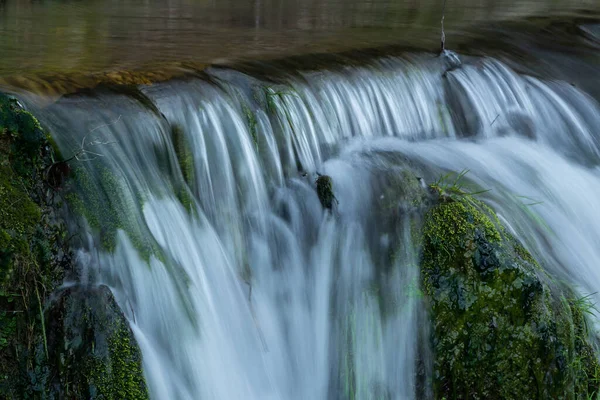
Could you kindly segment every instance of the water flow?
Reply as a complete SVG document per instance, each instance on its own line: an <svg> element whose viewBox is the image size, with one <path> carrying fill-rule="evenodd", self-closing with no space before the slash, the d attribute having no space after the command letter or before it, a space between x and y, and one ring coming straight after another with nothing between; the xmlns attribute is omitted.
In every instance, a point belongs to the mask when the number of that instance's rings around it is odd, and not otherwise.
<svg viewBox="0 0 600 400"><path fill-rule="evenodd" d="M445 170L470 170L470 179L481 187L493 189L486 198L545 265L587 288L600 283L598 240L600 235L598 144L594 129L600 126L600 109L595 100L568 84L521 76L495 59L470 59L461 67L426 54L398 59L380 59L367 66L290 75L271 84L234 71L212 70L210 82L198 80L145 87L137 98L105 93L67 98L42 113L66 156L85 143L94 144L91 161L80 163L118 218L116 239L105 230L89 235L87 270L91 280L109 285L129 320L142 349L146 379L153 399L407 399L426 394L416 367L428 362L418 350L424 315L419 288L418 253L411 241L411 227L418 226L419 213L410 213L391 224L378 208L385 189L380 176L396 174L408 165L421 165L425 178L432 179ZM333 213L322 209L313 184L318 173L332 176L337 200ZM544 203L526 206L521 195ZM114 242L114 251L103 250L101 244Z"/></svg>

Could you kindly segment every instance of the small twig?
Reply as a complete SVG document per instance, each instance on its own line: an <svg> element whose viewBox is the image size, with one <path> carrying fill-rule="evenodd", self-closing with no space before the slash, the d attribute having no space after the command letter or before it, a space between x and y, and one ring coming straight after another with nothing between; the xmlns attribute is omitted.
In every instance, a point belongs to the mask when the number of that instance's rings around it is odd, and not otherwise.
<svg viewBox="0 0 600 400"><path fill-rule="evenodd" d="M101 125L96 127L92 129L83 137L81 145L80 151L86 152L90 152L89 151L85 150L86 144L86 139L95 131L102 128L106 127L111 126L119 122L122 116L123 115L119 115L119 117L115 120L107 124ZM98 140L96 140L91 142L90 141L89 145L92 146L100 144L109 144L112 142L102 142Z"/></svg>
<svg viewBox="0 0 600 400"><path fill-rule="evenodd" d="M493 126L493 125L499 117L500 115L501 114L497 114L497 115L492 122L491 121L490 127Z"/></svg>
<svg viewBox="0 0 600 400"><path fill-rule="evenodd" d="M445 50L445 42L446 36L445 38L444 23L445 17L446 1L448 0L444 0L442 13L441 24L441 52L444 52Z"/></svg>
<svg viewBox="0 0 600 400"><path fill-rule="evenodd" d="M113 125L119 122L122 116L123 115L119 115L119 117L114 121L104 125L98 126L90 130L86 136L99 129Z"/></svg>
<svg viewBox="0 0 600 400"><path fill-rule="evenodd" d="M99 157L104 157L104 155L86 150L82 150L81 153L77 153L75 156L75 158L79 161L90 161ZM82 156L84 154L91 154L95 156L95 157L84 159L80 158L81 154Z"/></svg>
<svg viewBox="0 0 600 400"><path fill-rule="evenodd" d="M34 278L36 294L38 302L38 310L40 315L41 325L43 337L43 341L46 358L46 360L49 360L48 346L47 342L47 338L45 324L45 318L44 314L42 310L42 306L39 291L37 285L38 287L37 279Z"/></svg>
<svg viewBox="0 0 600 400"><path fill-rule="evenodd" d="M91 146L107 145L116 143L116 141L102 141L97 139L86 143L89 136L95 131L99 129L113 125L117 123L121 120L121 114L117 119L107 124L101 125L94 128L89 131L82 139L80 147L73 155L73 156L59 163L66 163L75 159L78 161L92 161L100 157L104 157L103 154L93 152L87 149L86 146L93 147ZM88 154L95 156L85 158L81 157ZM53 165L58 164L56 161Z"/></svg>
<svg viewBox="0 0 600 400"><path fill-rule="evenodd" d="M14 201L10 203L10 208L11 208L22 200L23 199L19 198Z"/></svg>
<svg viewBox="0 0 600 400"><path fill-rule="evenodd" d="M103 141L95 140L97 141L90 142L89 145L92 146L103 145L114 144L118 143L116 141L108 142L110 141L101 142Z"/></svg>

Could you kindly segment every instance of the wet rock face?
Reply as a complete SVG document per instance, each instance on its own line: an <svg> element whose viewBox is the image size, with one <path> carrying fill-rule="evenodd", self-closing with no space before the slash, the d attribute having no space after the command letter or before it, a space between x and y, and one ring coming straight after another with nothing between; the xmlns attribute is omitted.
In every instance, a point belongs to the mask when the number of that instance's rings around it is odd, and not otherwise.
<svg viewBox="0 0 600 400"><path fill-rule="evenodd" d="M49 357L48 366L50 370L59 373L49 377L48 387L55 398L102 399L147 399L148 395L141 367L141 355L133 334L108 288L104 286L93 288L69 289L62 292L49 311L47 318L48 345Z"/></svg>
<svg viewBox="0 0 600 400"><path fill-rule="evenodd" d="M141 354L126 320L107 287L58 289L66 275L75 275L67 242L67 233L52 191L61 180L52 179L54 160L60 156L53 152L50 141L36 119L14 99L0 94L0 399L148 399L141 367Z"/></svg>
<svg viewBox="0 0 600 400"><path fill-rule="evenodd" d="M38 121L13 98L0 93L0 399L20 399L41 398L37 394L45 392L41 377L51 375L46 367L40 366L46 354L42 339L43 329L43 305L46 298L67 271L70 264L69 254L65 249L65 229L61 219L53 207L52 198L48 193L44 178L46 168L52 157L52 150Z"/></svg>
<svg viewBox="0 0 600 400"><path fill-rule="evenodd" d="M434 390L436 398L457 399L540 399L585 398L598 390L599 366L585 319L585 309L570 289L551 280L526 250L503 229L492 210L468 195L444 196L441 192L440 202L426 213L423 231L422 282L430 302L432 322L432 343L434 358Z"/></svg>
<svg viewBox="0 0 600 400"><path fill-rule="evenodd" d="M333 183L332 178L326 175L320 175L316 181L316 188L318 197L323 207L323 208L331 210L336 200L333 189Z"/></svg>
<svg viewBox="0 0 600 400"><path fill-rule="evenodd" d="M423 179L411 169L395 169L392 174L383 172L378 173L381 188L375 192L377 212L385 219L397 220L399 217L423 211L430 206L431 194Z"/></svg>

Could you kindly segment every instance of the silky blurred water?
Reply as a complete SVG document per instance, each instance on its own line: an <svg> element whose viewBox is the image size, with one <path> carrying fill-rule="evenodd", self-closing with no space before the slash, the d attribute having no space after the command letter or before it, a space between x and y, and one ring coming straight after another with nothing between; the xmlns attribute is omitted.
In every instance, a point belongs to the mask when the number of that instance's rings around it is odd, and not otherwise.
<svg viewBox="0 0 600 400"><path fill-rule="evenodd" d="M165 63L197 62L201 63L230 62L234 60L277 58L286 56L319 52L329 52L389 45L400 45L431 50L439 48L442 0L318 0L302 1L280 0L110 0L64 1L7 0L0 2L0 77L28 74L78 72L88 73L127 69L151 69ZM455 46L471 39L476 31L500 21L514 21L532 17L591 17L600 13L600 6L596 0L520 0L449 0L446 6L446 25L448 43Z"/></svg>
<svg viewBox="0 0 600 400"><path fill-rule="evenodd" d="M427 319L419 286L418 254L411 237L420 220L418 208L409 212L405 204L391 203L403 212L394 220L381 213L388 180L408 168L419 172L428 184L445 172L467 170L470 185L491 190L482 196L550 272L575 284L584 295L600 285L599 146L600 106L594 97L565 80L530 76L495 58L413 53L371 60L362 66L286 73L273 82L230 69L209 69L206 77L139 87L145 100L104 91L65 97L55 104L36 112L51 130L65 157L77 150L83 138L107 144L94 147L95 160L75 165L89 170L97 189L120 212L121 223L114 252L102 250L106 232L95 232L81 220L79 260L85 273L81 280L110 285L142 348L145 376L153 399L402 399L427 398ZM337 203L333 212L323 211L313 186L318 173L332 176ZM181 170L181 135L185 140L190 171ZM117 190L105 183L106 170L118 181ZM141 252L140 240L151 245ZM181 195L192 200L188 208Z"/></svg>

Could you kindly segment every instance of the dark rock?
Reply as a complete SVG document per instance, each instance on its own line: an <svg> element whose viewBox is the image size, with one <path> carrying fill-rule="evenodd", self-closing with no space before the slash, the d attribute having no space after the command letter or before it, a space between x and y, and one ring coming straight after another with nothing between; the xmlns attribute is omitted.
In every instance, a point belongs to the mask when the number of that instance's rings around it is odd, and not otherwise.
<svg viewBox="0 0 600 400"><path fill-rule="evenodd" d="M141 355L128 325L107 287L71 289L56 291L66 276L76 275L71 262L66 229L60 215L61 209L51 190L62 183L63 173L71 169L54 161L59 158L36 119L14 99L0 94L0 399L144 399L148 398L141 368Z"/></svg>
<svg viewBox="0 0 600 400"><path fill-rule="evenodd" d="M47 316L47 336L49 357L48 366L50 370L56 372L48 383L54 398L102 399L147 399L148 396L141 367L141 355L131 329L109 290L106 286L91 288L73 288L63 291L53 304Z"/></svg>
<svg viewBox="0 0 600 400"><path fill-rule="evenodd" d="M316 188L318 197L323 207L323 208L331 210L336 199L333 189L333 182L330 176L324 175L319 175L316 181Z"/></svg>
<svg viewBox="0 0 600 400"><path fill-rule="evenodd" d="M423 231L423 253L421 268L424 290L430 301L433 327L431 340L434 356L434 390L436 398L457 399L557 399L586 398L599 390L600 369L592 340L593 335L585 321L585 308L568 287L552 280L523 247L504 230L493 211L481 202L466 194L455 193L451 196L444 196L443 189L435 188L443 201L433 207L426 213Z"/></svg>

